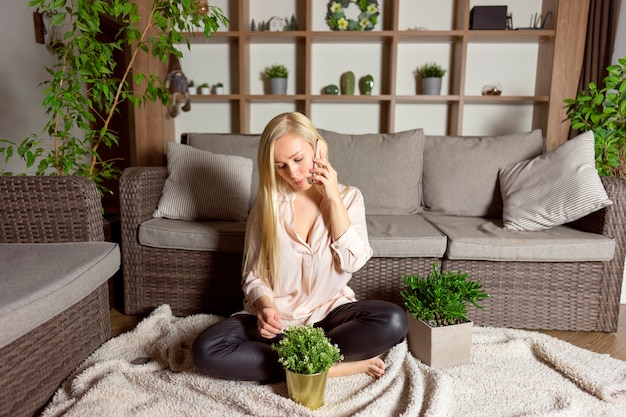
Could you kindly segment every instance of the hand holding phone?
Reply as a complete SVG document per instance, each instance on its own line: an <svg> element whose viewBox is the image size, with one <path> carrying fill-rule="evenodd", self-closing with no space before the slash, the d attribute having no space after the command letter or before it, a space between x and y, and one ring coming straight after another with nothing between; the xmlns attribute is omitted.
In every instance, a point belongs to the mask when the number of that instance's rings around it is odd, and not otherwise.
<svg viewBox="0 0 626 417"><path fill-rule="evenodd" d="M314 154L314 158L317 158L318 156L318 147L319 139L317 139L315 143ZM315 175L313 172L312 175L309 177L307 179L309 183L310 184L314 184L314 180L313 178ZM316 169L316 164L314 160L313 165L313 170Z"/></svg>

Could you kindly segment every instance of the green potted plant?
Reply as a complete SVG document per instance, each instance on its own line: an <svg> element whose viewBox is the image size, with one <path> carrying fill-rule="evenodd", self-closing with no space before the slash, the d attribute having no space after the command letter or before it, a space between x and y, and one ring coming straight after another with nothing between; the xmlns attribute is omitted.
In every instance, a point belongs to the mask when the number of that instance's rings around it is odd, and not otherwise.
<svg viewBox="0 0 626 417"><path fill-rule="evenodd" d="M188 83L188 86L187 91L189 95L196 95L197 93L197 87L195 84L194 80L190 80Z"/></svg>
<svg viewBox="0 0 626 417"><path fill-rule="evenodd" d="M171 99L165 78L153 73L146 74L136 70L136 63L144 53L166 63L172 56L183 57L178 44L190 45L187 35L202 26L207 38L221 26L225 26L228 21L219 8L211 6L206 14L199 13L197 2L184 0L154 0L145 8L139 8L137 4L128 0L92 1L32 0L28 6L51 15L50 30L58 31L58 39L50 50L57 57L56 62L46 70L50 77L43 82L45 86L43 103L48 119L40 134L32 134L20 142L2 138L0 151L7 159L16 156L23 160L27 168L37 166L36 175L80 175L93 180L101 192L106 192L105 181L118 178L120 171L113 160L103 160L98 150L118 145L118 135L110 124L115 114L120 111L120 103L127 101L137 106L158 100L167 107ZM116 22L122 28L115 33L113 41L100 39L104 20ZM129 50L128 59L123 68L119 68L113 52Z"/></svg>
<svg viewBox="0 0 626 417"><path fill-rule="evenodd" d="M283 338L277 343L272 344L272 349L278 353L279 360L286 372L286 380L290 398L300 404L312 409L317 409L323 405L328 371L334 363L341 361L343 358L337 345L332 343L325 335L323 329L310 325L306 326L289 326L283 330Z"/></svg>
<svg viewBox="0 0 626 417"><path fill-rule="evenodd" d="M270 85L270 94L286 94L287 88L288 70L285 65L279 64L275 64L265 69L265 76L269 79Z"/></svg>
<svg viewBox="0 0 626 417"><path fill-rule="evenodd" d="M409 348L413 355L428 365L437 368L447 367L467 363L470 357L473 323L467 318L467 308L470 303L479 308L483 308L477 303L489 297L487 293L483 291L481 281L473 281L468 279L468 274L460 272L440 271L436 263L432 263L432 270L426 278L418 275L402 276L406 288L400 293L407 310L409 321L408 342Z"/></svg>
<svg viewBox="0 0 626 417"><path fill-rule="evenodd" d="M203 83L198 86L199 94L206 95L210 94L210 88L209 84L205 82L206 83Z"/></svg>
<svg viewBox="0 0 626 417"><path fill-rule="evenodd" d="M441 91L442 77L445 75L446 71L442 66L434 62L428 62L417 68L417 73L421 80L422 89L421 92L426 95L440 95Z"/></svg>
<svg viewBox="0 0 626 417"><path fill-rule="evenodd" d="M593 131L595 140L595 156L597 172L603 176L614 176L626 179L626 56L618 60L618 64L607 67L608 76L603 79L604 87L600 89L593 81L589 84L588 89L578 92L576 99L564 99L567 118L571 121L571 127L580 132Z"/></svg>
<svg viewBox="0 0 626 417"><path fill-rule="evenodd" d="M219 82L214 86L215 88L215 94L216 94L220 95L224 93L224 87L223 83Z"/></svg>

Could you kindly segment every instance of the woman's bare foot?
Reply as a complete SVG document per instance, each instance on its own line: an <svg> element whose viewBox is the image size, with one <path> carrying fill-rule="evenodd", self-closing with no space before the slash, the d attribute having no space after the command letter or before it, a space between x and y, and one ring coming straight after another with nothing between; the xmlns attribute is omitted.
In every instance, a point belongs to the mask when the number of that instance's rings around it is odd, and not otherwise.
<svg viewBox="0 0 626 417"><path fill-rule="evenodd" d="M360 373L364 373L372 377L377 378L381 377L384 373L385 369L385 364L383 360L378 357L374 357L369 359L359 361L347 362L342 362L336 363L330 368L328 376L333 377L352 375Z"/></svg>

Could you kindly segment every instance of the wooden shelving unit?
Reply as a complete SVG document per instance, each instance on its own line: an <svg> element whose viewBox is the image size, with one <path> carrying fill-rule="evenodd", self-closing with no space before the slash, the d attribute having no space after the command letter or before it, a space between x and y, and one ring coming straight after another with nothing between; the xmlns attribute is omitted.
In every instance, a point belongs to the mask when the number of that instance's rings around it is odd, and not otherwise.
<svg viewBox="0 0 626 417"><path fill-rule="evenodd" d="M532 105L532 128L541 128L547 138L547 145L550 150L567 139L569 126L564 123L563 99L575 96L581 65L589 0L545 0L541 1L543 14L551 12L553 17L548 27L540 30L526 30L490 31L469 29L470 11L475 2L468 0L453 0L452 30L413 31L399 29L399 17L403 0L378 0L383 12L382 29L366 32L348 32L313 30L313 13L315 0L297 0L295 16L300 30L283 32L261 32L249 30L251 2L264 0L228 0L229 31L215 33L208 42L202 35L192 36L191 43L223 44L229 47L229 66L232 77L228 95L191 96L194 102L219 103L230 107L232 132L250 133L251 129L251 106L255 103L291 103L297 110L311 115L315 105L322 103L369 103L379 106L378 131L383 132L396 132L395 115L397 105L428 104L447 106L445 133L453 135L463 134L464 111L467 105ZM468 50L474 44L538 44L537 67L534 95L512 95L492 96L466 95L466 84L468 61ZM313 84L314 74L320 64L314 60L314 49L318 44L375 44L381 55L379 94L370 96L323 95ZM448 94L439 96L409 95L405 92L399 93L397 84L398 62L402 46L412 44L440 44L450 48L450 57ZM264 44L290 45L295 51L296 68L290 76L295 76L295 94L281 95L258 94L251 86L251 48ZM523 0L507 0L502 3L519 1Z"/></svg>

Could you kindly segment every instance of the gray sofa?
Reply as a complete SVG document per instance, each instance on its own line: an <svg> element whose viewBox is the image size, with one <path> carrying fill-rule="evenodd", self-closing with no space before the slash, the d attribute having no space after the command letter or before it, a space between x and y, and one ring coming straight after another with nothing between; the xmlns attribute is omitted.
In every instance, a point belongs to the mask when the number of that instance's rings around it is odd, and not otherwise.
<svg viewBox="0 0 626 417"><path fill-rule="evenodd" d="M0 415L16 417L37 415L58 387L83 360L110 337L108 281L120 267L121 259L118 244L104 241L101 199L94 183L82 177L17 176L0 178Z"/></svg>
<svg viewBox="0 0 626 417"><path fill-rule="evenodd" d="M617 178L598 178L593 167L593 142L577 140L555 152L543 153L543 139L540 131L493 137L426 136L420 129L392 134L348 135L320 129L320 134L329 142L329 158L343 183L359 187L363 193L373 257L352 279L351 286L360 298L382 298L401 304L402 275L428 273L435 262L442 268L467 272L471 279L480 279L490 296L482 310L472 309L470 315L477 324L535 329L616 331L624 260L624 197L626 182ZM169 303L177 315L201 312L228 314L241 309L240 269L246 218L240 213L254 201L257 184L256 153L259 135L188 133L180 143L168 146L168 167L128 167L121 179L122 244L125 313L146 314L161 303ZM220 159L221 171L209 172L193 171L190 155ZM202 192L188 187L185 178L203 178L201 188L212 195L196 197ZM209 213L187 210L202 205L201 199L208 199ZM215 205L229 208L231 213L215 212ZM173 197L173 179L177 180L180 193ZM583 161L571 161L573 155L584 155Z"/></svg>

